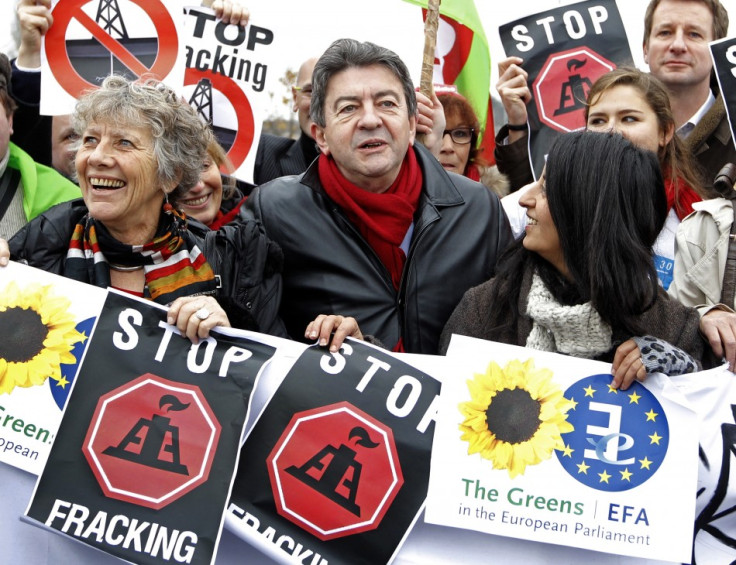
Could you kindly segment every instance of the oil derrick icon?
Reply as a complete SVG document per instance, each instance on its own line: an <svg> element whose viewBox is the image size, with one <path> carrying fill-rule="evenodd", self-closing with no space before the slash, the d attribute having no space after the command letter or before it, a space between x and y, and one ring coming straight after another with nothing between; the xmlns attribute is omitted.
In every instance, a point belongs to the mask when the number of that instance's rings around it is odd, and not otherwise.
<svg viewBox="0 0 736 565"><path fill-rule="evenodd" d="M109 446L103 452L104 454L134 462L148 467L180 474L188 475L188 468L180 462L179 439L179 429L171 424L171 419L162 415L154 414L151 419L140 418L120 442L117 446ZM184 404L174 395L168 394L162 396L159 401L159 406L164 412L185 410L191 403Z"/></svg>
<svg viewBox="0 0 736 565"><path fill-rule="evenodd" d="M196 80L196 84L192 93L188 100L189 105L195 109L200 118L210 126L218 142L228 154L228 158L233 158L229 153L235 141L238 130L224 125L218 125L216 115L220 123L227 121L223 117L222 106L223 102L219 102L219 109L216 113L216 102L213 96L213 91L222 93L222 89L229 90L223 85L229 81L232 85L231 79L205 71L200 74L209 74L210 76L199 76ZM235 110L235 105L232 100L228 100ZM185 84L194 84L194 82L185 81ZM191 73L194 69L187 69L187 73ZM233 165L237 168L238 164L233 160Z"/></svg>
<svg viewBox="0 0 736 565"><path fill-rule="evenodd" d="M360 508L356 503L356 497L363 464L356 460L357 451L344 443L339 446L327 445L308 460L300 468L293 465L284 470L288 473L355 515L360 517ZM355 446L373 449L381 445L372 441L366 429L361 426L355 426L348 435L348 442L356 439Z"/></svg>
<svg viewBox="0 0 736 565"><path fill-rule="evenodd" d="M563 83L560 95L560 101L559 106L553 113L554 116L576 111L584 108L587 96L592 86L590 79L579 74L574 73L587 64L587 58L582 60L576 59L570 59L567 63L567 68L569 75L567 81Z"/></svg>
<svg viewBox="0 0 736 565"><path fill-rule="evenodd" d="M212 84L210 80L206 78L203 78L198 81L194 91L189 100L189 104L196 110L201 119L202 119L211 126L213 125L212 90Z"/></svg>
<svg viewBox="0 0 736 565"><path fill-rule="evenodd" d="M91 84L100 84L108 74L121 74L132 80L138 78L135 69L130 68L117 56L122 50L126 51L147 69L152 69L159 51L159 39L155 34L149 37L130 37L119 5L118 0L98 0L95 21L99 27L101 36L106 36L109 40L107 45L90 33L87 37L66 38L64 42L69 60L75 73ZM119 46L114 48L110 47L110 43Z"/></svg>
<svg viewBox="0 0 736 565"><path fill-rule="evenodd" d="M97 23L112 36L118 39L129 39L127 31L118 6L117 0L100 0L96 16Z"/></svg>

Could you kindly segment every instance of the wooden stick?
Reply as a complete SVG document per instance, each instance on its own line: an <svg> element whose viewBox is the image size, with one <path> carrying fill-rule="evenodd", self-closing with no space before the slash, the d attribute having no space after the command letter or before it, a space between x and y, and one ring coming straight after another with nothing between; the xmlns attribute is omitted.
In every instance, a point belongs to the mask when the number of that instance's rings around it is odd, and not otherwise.
<svg viewBox="0 0 736 565"><path fill-rule="evenodd" d="M427 13L425 23L425 40L422 65L420 79L420 92L431 98L433 91L433 75L438 26L439 24L439 8L441 0L428 0ZM423 143L424 139L424 135L417 135L418 141Z"/></svg>
<svg viewBox="0 0 736 565"><path fill-rule="evenodd" d="M420 81L420 92L431 98L433 90L433 75L439 18L439 8L441 0L428 0L427 14L425 22L425 40Z"/></svg>

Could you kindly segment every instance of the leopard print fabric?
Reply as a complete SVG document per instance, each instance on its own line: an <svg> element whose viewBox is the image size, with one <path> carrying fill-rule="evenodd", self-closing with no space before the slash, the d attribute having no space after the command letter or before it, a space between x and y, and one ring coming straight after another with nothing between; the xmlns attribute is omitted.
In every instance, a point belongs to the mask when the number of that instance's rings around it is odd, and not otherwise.
<svg viewBox="0 0 736 565"><path fill-rule="evenodd" d="M640 350L643 364L646 370L647 374L658 373L662 373L669 376L679 375L694 372L699 370L697 362L688 354L684 351L663 340L652 336L647 335L633 338Z"/></svg>

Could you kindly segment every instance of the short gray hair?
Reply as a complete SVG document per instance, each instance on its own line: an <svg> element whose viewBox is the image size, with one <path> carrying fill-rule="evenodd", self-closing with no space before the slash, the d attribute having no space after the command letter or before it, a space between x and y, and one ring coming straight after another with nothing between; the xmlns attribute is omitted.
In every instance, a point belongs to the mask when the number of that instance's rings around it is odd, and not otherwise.
<svg viewBox="0 0 736 565"><path fill-rule="evenodd" d="M209 143L213 136L210 128L198 116L195 110L172 89L161 82L153 79L133 81L118 75L112 75L105 78L100 88L89 92L78 100L73 117L75 131L81 136L91 122L113 123L138 127L149 127L153 138L154 153L158 166L158 177L164 183L178 182L178 187L168 196L173 202L199 181Z"/></svg>
<svg viewBox="0 0 736 565"><path fill-rule="evenodd" d="M398 55L389 49L367 42L362 42L352 39L338 39L331 44L318 60L315 66L312 77L312 93L310 105L310 118L322 128L326 125L324 108L328 83L335 74L352 67L364 67L377 64L383 65L393 72L402 84L407 105L409 117L415 116L417 112L416 96L414 86L407 67Z"/></svg>

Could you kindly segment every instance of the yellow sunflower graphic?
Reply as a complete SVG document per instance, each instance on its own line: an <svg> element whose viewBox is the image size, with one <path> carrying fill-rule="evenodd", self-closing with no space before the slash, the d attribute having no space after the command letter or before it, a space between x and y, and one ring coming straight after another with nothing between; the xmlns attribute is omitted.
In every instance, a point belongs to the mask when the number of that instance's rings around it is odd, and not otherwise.
<svg viewBox="0 0 736 565"><path fill-rule="evenodd" d="M67 311L71 303L66 297L54 296L51 287L33 283L22 289L12 281L0 294L0 394L10 392L16 387L28 387L42 384L49 378L59 381L61 377L60 363L71 364L77 361L71 353L75 343L86 340L86 336L76 330L74 317Z"/></svg>
<svg viewBox="0 0 736 565"><path fill-rule="evenodd" d="M513 359L503 370L494 362L490 363L485 373L476 373L473 380L466 381L472 400L460 403L459 409L465 419L459 426L462 433L461 439L469 443L468 454L479 453L482 457L491 461L495 469L507 469L511 478L524 473L527 465L534 465L551 457L554 450L565 448L560 434L571 432L574 428L567 420L567 413L573 405L552 380L552 372L547 369L535 369L533 359L523 362Z"/></svg>

